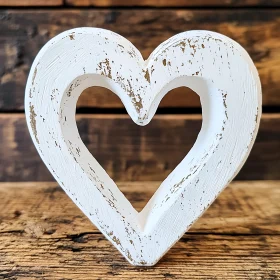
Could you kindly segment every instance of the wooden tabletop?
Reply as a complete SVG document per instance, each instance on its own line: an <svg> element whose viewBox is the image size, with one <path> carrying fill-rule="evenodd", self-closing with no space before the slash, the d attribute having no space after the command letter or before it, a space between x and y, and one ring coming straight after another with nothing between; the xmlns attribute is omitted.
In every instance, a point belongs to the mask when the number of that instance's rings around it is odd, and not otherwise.
<svg viewBox="0 0 280 280"><path fill-rule="evenodd" d="M0 183L0 279L81 279L85 280L102 279L208 279L266 279L273 280L280 279L280 181L248 181L246 182L234 182L220 195L216 201L183 237L162 259L155 267L134 267L127 263L119 253L87 219L65 194L56 183ZM156 182L119 183L120 188L136 208L140 210L160 184Z"/></svg>

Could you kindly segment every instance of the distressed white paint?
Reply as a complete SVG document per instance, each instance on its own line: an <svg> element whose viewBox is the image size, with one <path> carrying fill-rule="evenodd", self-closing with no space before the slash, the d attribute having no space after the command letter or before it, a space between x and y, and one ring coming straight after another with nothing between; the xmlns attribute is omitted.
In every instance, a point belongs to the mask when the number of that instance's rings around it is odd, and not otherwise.
<svg viewBox="0 0 280 280"><path fill-rule="evenodd" d="M78 28L63 33L50 40L41 50L33 63L26 87L25 107L28 126L35 146L46 165L64 190L86 215L126 258L133 265L154 265L206 209L237 173L245 161L252 147L258 129L261 112L261 87L257 71L246 51L234 41L220 34L207 31L189 31L176 35L160 45L145 62L139 52L129 41L117 34L106 30L94 28ZM145 125L150 122L163 96L171 89L182 86L187 86L199 94L203 112L203 125L196 142L190 152L165 180L143 210L139 214L120 191L116 185L87 149L81 140L75 123L75 108L77 100L82 91L91 86L101 86L110 89L119 96L134 122L139 125Z"/></svg>

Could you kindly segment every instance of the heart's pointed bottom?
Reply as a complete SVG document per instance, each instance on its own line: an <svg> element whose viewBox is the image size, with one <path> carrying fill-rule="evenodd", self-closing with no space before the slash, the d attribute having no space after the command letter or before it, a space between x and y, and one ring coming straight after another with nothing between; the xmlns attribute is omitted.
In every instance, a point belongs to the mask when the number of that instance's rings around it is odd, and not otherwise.
<svg viewBox="0 0 280 280"><path fill-rule="evenodd" d="M163 254L161 257L157 258L156 259L152 261L138 260L134 260L127 256L128 255L123 255L128 262L132 265L135 266L150 267L155 265L160 261L163 256Z"/></svg>

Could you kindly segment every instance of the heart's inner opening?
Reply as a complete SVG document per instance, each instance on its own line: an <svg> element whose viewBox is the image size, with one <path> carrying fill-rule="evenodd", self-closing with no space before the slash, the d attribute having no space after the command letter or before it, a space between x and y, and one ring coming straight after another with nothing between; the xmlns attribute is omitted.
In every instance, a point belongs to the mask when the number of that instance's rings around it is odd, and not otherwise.
<svg viewBox="0 0 280 280"><path fill-rule="evenodd" d="M140 212L151 198L155 188L137 190L133 191L134 184L129 185L130 182L157 181L159 186L183 159L192 147L196 140L202 124L201 106L199 96L192 90L187 87L182 87L176 88L168 92L161 101L156 114L150 123L145 126L140 126L135 124L127 113L125 108L118 96L108 89L98 86L90 87L83 91L78 100L76 112L76 120L79 133L82 140L89 151L106 171L115 182L125 182L125 188L120 189L136 210ZM126 191L128 187L133 189L128 192Z"/></svg>
<svg viewBox="0 0 280 280"><path fill-rule="evenodd" d="M66 89L62 99L63 109L60 114L62 134L67 148L73 160L73 164L80 172L84 185L80 186L81 192L85 198L94 193L95 200L103 201L111 210L112 215L118 214L143 232L149 233L164 215L165 211L175 203L180 195L186 192L191 196L198 175L202 169L207 172L205 165L218 147L227 122L227 109L222 91L214 85L212 80L207 80L201 77L186 76L176 77L164 86L159 92L143 91L142 110L137 107L135 95L129 95L121 86L105 76L92 74L85 74L75 79ZM93 86L100 86L118 93L129 115L123 114L95 114L93 119L92 114L77 115L77 119L80 129L80 135L75 120L75 109L79 97L84 90ZM201 125L201 117L192 115L186 120L185 114L171 115L167 116L162 114L153 117L162 98L171 90L182 86L189 87L199 94L204 122ZM112 178L123 182L128 173L131 179L151 180L153 174L158 174L152 179L157 180L166 177L141 212L138 212L120 190ZM133 124L130 118L139 125L149 124L146 129ZM102 167L99 162L107 161L107 166ZM92 145L89 152L85 144ZM142 164L137 165L137 156ZM154 150L148 149L150 142ZM91 188L95 189L91 192L87 191ZM105 170L111 173L111 178ZM142 178L138 174L145 174ZM192 139L188 144L187 139Z"/></svg>

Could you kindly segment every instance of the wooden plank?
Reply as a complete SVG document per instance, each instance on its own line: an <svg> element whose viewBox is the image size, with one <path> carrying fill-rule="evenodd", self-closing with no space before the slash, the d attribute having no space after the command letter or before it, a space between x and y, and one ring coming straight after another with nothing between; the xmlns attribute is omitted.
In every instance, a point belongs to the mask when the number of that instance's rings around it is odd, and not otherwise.
<svg viewBox="0 0 280 280"><path fill-rule="evenodd" d="M143 54L145 58L163 41L176 34L185 30L200 29L206 29L220 32L234 39L247 49L254 61L259 71L263 90L263 105L268 106L280 106L280 42L279 38L280 22L280 10L274 9L257 10L252 9L224 10L193 10L163 9L159 10L151 9L114 9L52 10L4 10L0 11L0 73L0 111L23 110L23 101L26 78L32 62L39 49L51 38L62 31L79 26L91 26L107 28L119 33L132 41ZM89 89L84 92L79 100L78 107L86 107L119 108L123 107L118 98L105 90L100 90ZM200 106L198 97L194 94L187 94L188 90L178 90L172 94L166 96L161 106L166 107L196 107Z"/></svg>
<svg viewBox="0 0 280 280"><path fill-rule="evenodd" d="M279 6L279 1L275 0L266 1L258 0L231 1L225 0L220 1L218 0L200 0L196 1L188 0L157 0L159 1L153 0L141 0L143 1L135 0L129 0L131 1L125 0L66 0L66 4L72 6L93 6L100 7L123 6L131 7L136 6L141 6L164 7L202 7L200 8L207 7L211 7L215 6L224 7L240 7L263 6Z"/></svg>
<svg viewBox="0 0 280 280"><path fill-rule="evenodd" d="M279 203L280 195L279 182L234 182L220 195L216 201L207 211L155 267L134 267L129 265L116 250L94 227L56 184L52 183L12 183L0 184L0 198L2 203L0 207L1 218L0 231L1 240L0 245L0 277L7 279L142 279L254 279L280 279L280 253L279 249L280 235L279 215L280 207ZM156 188L159 182L119 184L120 188L132 202L142 207L144 202Z"/></svg>
<svg viewBox="0 0 280 280"><path fill-rule="evenodd" d="M21 7L30 6L59 6L63 5L63 0L25 0L0 0L0 6L7 6L11 7L16 6L23 6Z"/></svg>
<svg viewBox="0 0 280 280"><path fill-rule="evenodd" d="M0 252L1 261L0 274L4 279L21 279L32 280L39 279L50 280L73 279L90 280L94 279L103 280L128 279L132 280L177 279L194 279L205 280L212 279L247 280L260 280L265 279L278 280L280 276L279 235L271 236L264 235L258 236L219 236L187 234L165 255L156 267L134 267L128 264L101 234L86 234L78 238L70 236L60 239L25 237L18 234L11 236L1 235Z"/></svg>
<svg viewBox="0 0 280 280"><path fill-rule="evenodd" d="M77 108L91 108L95 109L102 108L124 108L124 107L119 97L109 90L101 87L92 87L85 90L82 94L78 100L77 104ZM194 108L201 107L199 96L195 92L190 89L186 87L180 87L170 91L162 100L160 104L160 108L187 108L189 107Z"/></svg>
<svg viewBox="0 0 280 280"><path fill-rule="evenodd" d="M74 204L57 184L56 182L28 182L10 183L0 183L0 196L1 200L0 211L1 222L0 227L0 234L12 232L21 232L25 235L30 236L33 231L37 238L45 236L46 232L51 232L52 238L59 238L69 235L78 234L82 232L95 233L99 232ZM193 233L208 234L224 234L231 235L240 234L244 235L259 234L280 234L280 223L279 219L280 207L280 181L235 181L230 184L212 205L197 222L193 225L189 232ZM152 196L160 184L160 182L119 182L118 186L135 208L140 211ZM31 228L28 227L29 221L32 221Z"/></svg>
<svg viewBox="0 0 280 280"><path fill-rule="evenodd" d="M128 115L77 115L77 122L81 137L90 151L114 180L123 181L163 181L188 152L194 143L201 126L201 115L156 115L149 125L143 127L135 125ZM0 148L0 156L2 164L0 164L0 181L49 181L53 179L39 157L31 140L26 125L24 114L0 114L0 138L2 142ZM259 133L255 144L247 162L237 177L241 180L272 179L280 179L279 167L280 163L280 114L263 114ZM179 135L175 140L174 134ZM161 145L157 145L160 138Z"/></svg>

